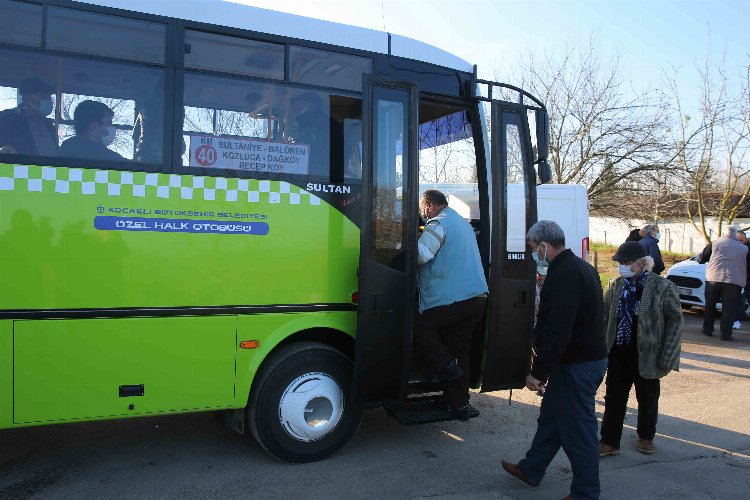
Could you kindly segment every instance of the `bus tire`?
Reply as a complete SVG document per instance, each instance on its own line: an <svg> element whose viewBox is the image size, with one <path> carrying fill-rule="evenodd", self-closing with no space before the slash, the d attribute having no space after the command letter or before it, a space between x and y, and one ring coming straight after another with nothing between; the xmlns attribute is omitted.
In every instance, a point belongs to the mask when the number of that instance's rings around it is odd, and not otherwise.
<svg viewBox="0 0 750 500"><path fill-rule="evenodd" d="M354 406L351 397L352 361L338 350L324 344L308 342L286 345L272 355L263 367L253 387L247 411L248 422L253 435L259 444L274 457L285 462L294 463L310 462L327 458L342 449L352 438L361 422L362 412Z"/></svg>

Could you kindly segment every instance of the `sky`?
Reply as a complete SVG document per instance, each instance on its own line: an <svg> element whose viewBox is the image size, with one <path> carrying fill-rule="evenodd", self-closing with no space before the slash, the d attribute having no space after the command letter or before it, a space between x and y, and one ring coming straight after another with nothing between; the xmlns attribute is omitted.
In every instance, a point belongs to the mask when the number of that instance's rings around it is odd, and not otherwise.
<svg viewBox="0 0 750 500"><path fill-rule="evenodd" d="M602 56L619 60L623 78L636 93L664 87L664 70L671 74L673 66L678 69L678 85L683 98L694 102L699 98L696 65L704 64L710 35L715 59L726 51L727 72L736 77L750 61L750 4L745 0L404 0L230 0L240 3L404 35L439 47L477 65L479 77L508 80L519 60L531 51L542 54L581 44L587 44L592 34L596 36Z"/></svg>

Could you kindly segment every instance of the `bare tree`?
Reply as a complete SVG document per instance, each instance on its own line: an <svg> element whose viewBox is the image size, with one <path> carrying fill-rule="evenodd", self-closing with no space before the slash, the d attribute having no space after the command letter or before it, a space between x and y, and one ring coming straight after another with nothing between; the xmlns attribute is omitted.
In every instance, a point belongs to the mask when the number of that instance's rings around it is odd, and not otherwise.
<svg viewBox="0 0 750 500"><path fill-rule="evenodd" d="M710 45L704 62L698 69L700 76L700 102L696 119L687 113L676 84L677 70L673 69L673 75L667 82L673 95L675 120L673 131L673 162L681 171L686 180L682 202L687 218L709 243L711 234L707 226L708 217L714 217L721 235L724 224L730 224L747 204L750 191L750 100L750 63L745 66L739 76L733 77L726 72L726 54L722 54L720 61L714 62Z"/></svg>
<svg viewBox="0 0 750 500"><path fill-rule="evenodd" d="M659 177L671 168L667 151L668 107L662 94L658 91L635 93L626 87L617 57L606 62L599 54L596 39L593 35L587 47L566 47L563 51L538 56L532 53L520 65L519 76L514 79L545 102L550 116L550 161L553 171L553 181L559 183L580 183L587 187L591 209L614 214L623 211L627 203L637 203L642 212L644 195L654 200L658 197Z"/></svg>

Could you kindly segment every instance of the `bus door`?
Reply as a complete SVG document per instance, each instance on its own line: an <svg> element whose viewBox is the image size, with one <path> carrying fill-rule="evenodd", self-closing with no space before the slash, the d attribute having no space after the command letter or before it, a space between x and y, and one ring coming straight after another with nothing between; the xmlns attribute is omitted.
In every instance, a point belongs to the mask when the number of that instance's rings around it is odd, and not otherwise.
<svg viewBox="0 0 750 500"><path fill-rule="evenodd" d="M527 113L527 107L502 101L491 101L491 187L492 193L491 216L491 261L489 283L490 293L486 359L482 381L482 392L524 387L530 364L536 295L535 268L526 247L525 234L536 219L536 191Z"/></svg>
<svg viewBox="0 0 750 500"><path fill-rule="evenodd" d="M353 397L356 404L363 407L391 404L403 400L408 376L412 320L416 290L415 267L418 224L417 170L418 166L418 88L414 85L365 76L363 88L363 177L364 210L361 238L359 270L359 305L353 385Z"/></svg>

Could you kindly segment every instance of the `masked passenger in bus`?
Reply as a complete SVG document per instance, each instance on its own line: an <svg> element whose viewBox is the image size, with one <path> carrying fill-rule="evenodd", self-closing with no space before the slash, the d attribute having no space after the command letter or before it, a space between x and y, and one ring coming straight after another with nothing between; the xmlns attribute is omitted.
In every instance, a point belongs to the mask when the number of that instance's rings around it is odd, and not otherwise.
<svg viewBox="0 0 750 500"><path fill-rule="evenodd" d="M46 118L55 110L51 95L55 92L53 88L41 79L33 77L22 81L18 88L18 96L19 102L17 107L0 112L0 153L50 156L57 154L58 144L52 119Z"/></svg>
<svg viewBox="0 0 750 500"><path fill-rule="evenodd" d="M64 141L60 147L60 154L66 156L80 158L115 161L122 161L126 158L106 147L113 143L117 132L112 124L114 113L106 104L91 100L85 100L78 104L74 112L74 126L76 135Z"/></svg>
<svg viewBox="0 0 750 500"><path fill-rule="evenodd" d="M323 170L328 170L329 160L331 119L328 113L324 110L322 97L317 92L307 91L291 98L290 104L286 138L287 142L309 146L310 163L308 168L311 174Z"/></svg>

